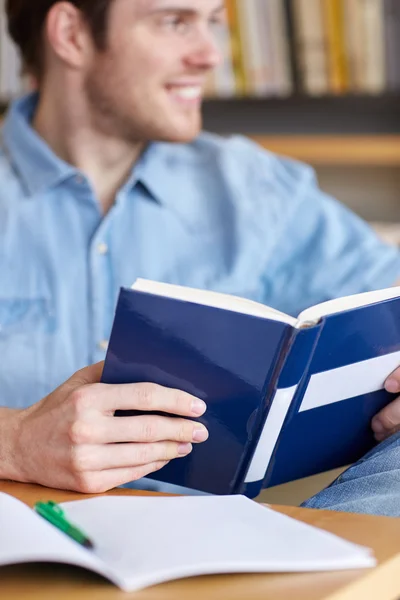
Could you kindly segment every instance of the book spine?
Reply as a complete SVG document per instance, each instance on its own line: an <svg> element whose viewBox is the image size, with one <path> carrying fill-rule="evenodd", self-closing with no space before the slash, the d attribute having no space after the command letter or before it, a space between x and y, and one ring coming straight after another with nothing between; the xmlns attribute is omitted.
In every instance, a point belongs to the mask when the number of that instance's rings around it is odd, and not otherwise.
<svg viewBox="0 0 400 600"><path fill-rule="evenodd" d="M253 448L251 454L246 455L246 470L241 474L242 482L238 492L250 497L256 497L264 486L265 477L271 463L280 434L291 408L293 402L302 381L307 373L320 332L323 324L304 329L292 329L287 339L276 366L275 371L265 395L265 409L259 420L254 437L257 441Z"/></svg>
<svg viewBox="0 0 400 600"><path fill-rule="evenodd" d="M290 65L289 43L287 26L285 16L285 10L281 0L270 0L268 5L270 18L270 31L272 54L272 61L274 73L274 83L275 93L279 96L288 96L293 90L293 84L291 76Z"/></svg>
<svg viewBox="0 0 400 600"><path fill-rule="evenodd" d="M336 94L343 94L348 91L349 83L347 58L345 37L343 7L342 0L324 0L323 6L324 10L325 28L326 28L328 45L328 60L329 88L331 93Z"/></svg>
<svg viewBox="0 0 400 600"><path fill-rule="evenodd" d="M298 62L298 54L296 50L296 45L295 40L296 38L294 13L293 0L284 0L284 6L286 21L286 26L289 44L288 45L290 69L291 71L291 78L294 90L298 91L301 87L299 67Z"/></svg>
<svg viewBox="0 0 400 600"><path fill-rule="evenodd" d="M299 57L299 69L300 73L302 90L306 93L312 96L318 96L323 95L329 92L327 64L326 42L323 18L322 7L320 0L293 0L293 13L295 24L297 53Z"/></svg>
<svg viewBox="0 0 400 600"><path fill-rule="evenodd" d="M365 54L364 50L365 46L364 11L363 9L362 0L346 0L343 6L344 10L345 36L348 60L349 90L356 93L361 93L365 91L364 75L365 71Z"/></svg>
<svg viewBox="0 0 400 600"><path fill-rule="evenodd" d="M245 92L247 96L253 96L258 95L260 82L260 72L261 52L259 48L257 25L258 20L256 12L257 8L256 4L256 0L249 0L246 2L243 0L237 0L237 11L239 23L241 48L241 52L244 69Z"/></svg>
<svg viewBox="0 0 400 600"><path fill-rule="evenodd" d="M384 25L384 11L383 0L363 0L364 14L365 38L365 54L366 58L365 63L365 90L372 94L378 94L384 92L386 81Z"/></svg>
<svg viewBox="0 0 400 600"><path fill-rule="evenodd" d="M271 18L269 4L262 0L257 0L257 23L254 24L255 31L257 31L260 46L261 58L261 95L270 96L276 93L275 70L273 50L273 42L271 32Z"/></svg>
<svg viewBox="0 0 400 600"><path fill-rule="evenodd" d="M384 0L384 18L386 62L386 82L387 88L391 91L396 91L400 89L400 4L398 0Z"/></svg>
<svg viewBox="0 0 400 600"><path fill-rule="evenodd" d="M274 90L272 54L271 49L271 37L268 30L268 15L266 5L258 0L237 0L237 4L240 24L243 60L245 67L246 95L251 96L264 97L273 94Z"/></svg>
<svg viewBox="0 0 400 600"><path fill-rule="evenodd" d="M282 414L278 423L281 426L272 429L267 418L263 434L265 438L271 438L268 453L265 453L265 470L261 488L268 487L270 481L273 476L274 462L274 457L279 448L280 436L287 423L296 412L307 385L308 375L315 351L324 326L324 320L311 327L296 330L291 347L277 383L276 393L272 403L272 407L277 402L279 410L279 401L283 404ZM285 397L285 390L288 396Z"/></svg>
<svg viewBox="0 0 400 600"><path fill-rule="evenodd" d="M237 97L245 95L246 91L245 66L243 61L242 46L241 31L239 23L239 19L238 6L236 0L226 0L226 6L227 16L230 34L230 40L232 61L232 65L235 78L235 89Z"/></svg>

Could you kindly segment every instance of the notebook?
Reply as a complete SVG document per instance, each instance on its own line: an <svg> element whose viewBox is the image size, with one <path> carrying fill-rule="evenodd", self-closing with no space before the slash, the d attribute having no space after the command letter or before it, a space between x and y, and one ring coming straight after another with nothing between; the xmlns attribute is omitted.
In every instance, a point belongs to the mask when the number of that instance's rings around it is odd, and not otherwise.
<svg viewBox="0 0 400 600"><path fill-rule="evenodd" d="M72 523L85 531L94 544L94 550L88 550L71 539L18 500L0 492L0 566L34 562L64 563L85 568L101 575L125 591L132 591L171 580L206 574L324 571L373 567L376 563L371 550L343 540L331 534L268 509L242 496L164 497L100 497L67 503L61 505Z"/></svg>
<svg viewBox="0 0 400 600"><path fill-rule="evenodd" d="M204 400L209 408L200 420L209 430L209 439L204 444L196 445L188 457L173 461L151 477L156 480L213 494L244 494L253 498L264 488L350 464L364 455L375 443L370 424L372 417L395 397L384 390L384 380L400 363L400 288L392 288L338 299L310 308L294 318L252 301L217 293L138 279L133 289L121 289L102 379L106 383L149 382L185 391Z"/></svg>

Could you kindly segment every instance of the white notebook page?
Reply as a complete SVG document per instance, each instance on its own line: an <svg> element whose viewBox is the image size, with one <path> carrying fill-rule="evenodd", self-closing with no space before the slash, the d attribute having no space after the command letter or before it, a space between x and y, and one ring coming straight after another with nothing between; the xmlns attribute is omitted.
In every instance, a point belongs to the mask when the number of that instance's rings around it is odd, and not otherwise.
<svg viewBox="0 0 400 600"><path fill-rule="evenodd" d="M94 551L85 550L58 531L20 502L4 494L0 494L0 565L37 560L69 563L84 566L104 575L124 590L134 590L173 579L189 576L220 573L261 572L294 572L362 568L374 566L375 561L370 550L350 543L330 534L270 510L242 496L172 497L102 497L64 504L70 521L81 527L90 537L96 546Z"/></svg>

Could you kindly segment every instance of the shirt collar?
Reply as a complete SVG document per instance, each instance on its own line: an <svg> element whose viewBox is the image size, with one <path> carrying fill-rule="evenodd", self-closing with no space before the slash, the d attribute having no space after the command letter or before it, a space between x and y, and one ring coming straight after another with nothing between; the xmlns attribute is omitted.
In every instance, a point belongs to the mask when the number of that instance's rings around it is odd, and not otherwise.
<svg viewBox="0 0 400 600"><path fill-rule="evenodd" d="M11 106L5 119L2 133L5 149L18 172L28 192L32 195L54 186L63 180L77 174L77 169L73 167L58 157L47 144L36 132L30 124L38 101L38 95L33 93L14 102Z"/></svg>
<svg viewBox="0 0 400 600"><path fill-rule="evenodd" d="M18 172L28 192L32 195L42 192L78 174L78 170L57 156L48 145L32 127L31 121L38 102L38 94L32 93L12 103L4 122L2 133L5 149ZM146 147L140 159L133 168L131 176L123 187L124 191L128 192L139 182L144 186L149 194L156 202L174 207L177 201L177 177L182 176L181 164L174 149L174 144L152 142Z"/></svg>

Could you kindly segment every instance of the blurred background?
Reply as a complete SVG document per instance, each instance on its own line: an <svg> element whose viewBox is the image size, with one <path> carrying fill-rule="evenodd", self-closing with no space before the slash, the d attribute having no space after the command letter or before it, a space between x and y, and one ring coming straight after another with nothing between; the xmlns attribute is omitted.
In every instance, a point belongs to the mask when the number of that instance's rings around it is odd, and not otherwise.
<svg viewBox="0 0 400 600"><path fill-rule="evenodd" d="M267 149L307 162L316 168L321 187L345 203L375 226L379 232L391 242L400 243L400 0L226 0L227 26L217 30L221 47L226 58L224 63L210 79L204 108L205 128L223 134L240 133L252 137ZM4 0L0 0L0 103L4 110L9 101L26 89L27 81L20 76L21 70L17 54L7 35L4 14Z"/></svg>

